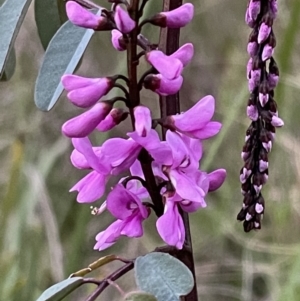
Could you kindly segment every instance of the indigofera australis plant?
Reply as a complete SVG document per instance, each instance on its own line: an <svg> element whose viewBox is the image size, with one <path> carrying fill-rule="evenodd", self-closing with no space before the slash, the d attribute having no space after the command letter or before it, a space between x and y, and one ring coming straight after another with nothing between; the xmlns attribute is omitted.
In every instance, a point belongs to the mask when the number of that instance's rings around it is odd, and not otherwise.
<svg viewBox="0 0 300 301"><path fill-rule="evenodd" d="M202 141L216 135L221 130L221 123L212 120L215 108L215 99L210 95L204 97L186 112L179 113L179 92L183 83L182 70L193 58L194 48L190 42L179 47L178 41L180 28L191 22L194 14L194 6L190 3L182 4L178 2L170 10L172 3L166 2L164 11L142 20L143 10L148 1L133 0L129 3L125 1L114 1L111 10L106 9L85 1L67 1L66 12L70 21L77 26L98 31L111 30L111 46L127 55L127 74L117 74L99 78L88 78L72 74L64 74L60 80L67 93L67 97L75 106L86 109L85 112L65 122L62 127L63 134L71 139L74 149L71 155L71 161L75 168L89 170L88 174L72 187L70 191L77 191L77 201L81 203L91 203L99 200L107 190L107 183L110 177L118 177L119 183L111 187L106 200L98 207L93 207L92 214L99 215L106 210L116 219L109 227L97 234L94 249L101 251L116 243L120 236L139 237L143 235L143 222L152 212L157 215L156 229L168 247L156 249L163 254L155 252L148 254L149 262L145 261L146 272L150 275L150 269L156 269L155 264L151 264L152 256L159 256L160 263L158 275L153 276L154 280L159 278L159 273L167 273L162 277L172 284L172 275L177 272L175 266L185 267L184 271L176 276L177 280L170 292L166 289L162 295L160 286L144 284L137 259L126 261L126 265L117 272L118 277L112 275L100 282L94 292L87 300L95 300L106 285L110 284L129 269L135 267L138 287L142 290L153 294L157 300L179 300L180 295L187 295L184 300L198 300L193 278L194 268L188 214L206 206L205 198L208 192L218 189L226 178L226 171L222 168L209 173L198 169L202 154ZM88 135L95 131L106 132L122 123L127 118L131 118L132 128L127 130L127 138L114 137L108 139L100 146L93 146ZM149 89L158 95L162 109L160 118L153 118L150 110L144 101L141 93L142 89ZM148 23L161 27L165 32L161 33L159 44L154 44L149 40L143 26ZM175 260L163 253L170 253L188 266L190 270L179 262L173 265L175 270L168 276L168 268L163 269L164 261ZM105 95L113 88L119 88L123 95L109 99ZM139 78L140 60L146 60L148 68ZM90 270L87 268L72 275L71 279L82 275ZM190 279L186 286L180 289L184 279ZM121 178L120 174L127 171L131 175ZM123 107L115 107L116 102L123 102ZM98 14L87 9L97 7ZM82 281L98 283L96 279Z"/></svg>
<svg viewBox="0 0 300 301"><path fill-rule="evenodd" d="M96 288L84 301L95 301L107 286L112 285L120 292L124 300L172 300L198 301L193 256L188 214L206 207L205 197L209 192L217 190L224 182L227 172L223 169L207 172L199 169L203 141L217 135L221 129L221 122L212 121L215 109L215 98L210 95L204 96L185 112L180 112L180 101L179 92L183 84L182 70L193 60L194 48L192 43L179 45L179 30L193 21L194 5L176 0L164 0L163 11L147 18L143 12L149 0L110 0L110 8L104 8L89 0L66 1L65 10L69 20L56 32L51 41L44 37L43 44L47 50L37 81L35 96L36 105L44 110L51 110L64 88L67 92L67 97L76 107L83 108L84 112L65 122L62 127L63 134L71 140L74 147L70 159L75 168L88 171L86 175L72 187L71 191L77 192L77 202L87 204L97 202L107 193L107 198L101 205L92 207L92 214L98 216L107 210L116 220L96 235L94 249L101 251L115 244L121 236L133 238L143 236L143 222L152 214L156 214L156 229L167 246L158 248L144 256L133 259L127 259L114 255L105 256L76 272L68 278L45 291L38 300L61 300L81 285L88 283L96 284ZM250 35L247 48L250 58L247 67L247 75L250 94L246 113L252 122L246 133L246 140L242 154L244 165L240 173L244 198L243 207L238 216L238 220L244 221L244 230L260 229L265 206L261 190L268 178L268 157L275 135L275 128L283 125L283 121L278 117L277 106L274 97L274 89L278 83L279 73L273 54L276 42L272 26L277 14L277 0L249 0L246 15L246 23L253 29ZM97 78L82 77L74 71L92 35L102 31L111 31L111 46L126 56L126 72ZM125 264L103 280L84 277L92 271L113 261L119 261ZM125 131L126 137L110 137L100 145L94 146L88 136L93 133L107 132L120 125ZM138 291L125 294L115 281L134 268ZM159 105L161 116L155 118L144 100L142 93L144 89L151 90ZM7 45L8 53L0 57L0 73L7 77L5 69L18 26L15 27ZM161 28L158 43L150 40L145 29L145 23ZM20 18L11 20L11 24L19 24L30 2L25 0L20 9ZM108 97L109 91L119 89L121 96ZM119 182L111 188L107 184L111 177ZM8 2L1 7L0 15L4 18ZM124 119L131 119L131 128L125 129ZM63 40L66 35L70 39L72 47ZM54 57L63 57L61 62L55 63ZM187 101L183 96L181 102Z"/></svg>

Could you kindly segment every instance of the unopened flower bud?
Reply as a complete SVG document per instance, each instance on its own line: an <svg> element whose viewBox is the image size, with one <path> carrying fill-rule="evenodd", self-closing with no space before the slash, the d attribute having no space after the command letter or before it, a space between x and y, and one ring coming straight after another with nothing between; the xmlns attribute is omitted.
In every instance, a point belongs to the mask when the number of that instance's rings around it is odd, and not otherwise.
<svg viewBox="0 0 300 301"><path fill-rule="evenodd" d="M260 0L251 0L249 4L248 11L249 9L249 14L250 18L254 21L256 21L257 18L260 12L261 6Z"/></svg>
<svg viewBox="0 0 300 301"><path fill-rule="evenodd" d="M135 27L135 21L131 19L127 11L126 11L119 5L116 6L115 12L114 19L117 27L119 31L126 34L131 32Z"/></svg>
<svg viewBox="0 0 300 301"><path fill-rule="evenodd" d="M91 29L98 30L102 28L107 23L107 19L101 16L93 14L93 13L87 10L80 5L74 1L68 1L66 4L66 12L69 19L72 23L78 26Z"/></svg>
<svg viewBox="0 0 300 301"><path fill-rule="evenodd" d="M194 14L194 6L190 3L186 3L176 9L170 11L164 12L159 13L155 15L150 19L150 23L157 26L163 27L174 28L178 28L186 26L192 19Z"/></svg>
<svg viewBox="0 0 300 301"><path fill-rule="evenodd" d="M126 45L123 38L123 34L119 31L115 29L114 28L111 32L111 38L112 44L115 49L119 51L123 51L126 50Z"/></svg>
<svg viewBox="0 0 300 301"><path fill-rule="evenodd" d="M97 126L96 129L102 132L105 132L111 129L120 123L128 117L128 112L124 112L124 110L120 108L113 108L105 118L105 119L100 122Z"/></svg>
<svg viewBox="0 0 300 301"><path fill-rule="evenodd" d="M108 113L112 106L107 103L99 102L93 107L87 111L80 115L71 119L64 123L62 127L62 131L65 136L72 138L80 138L85 137L91 133L95 129L99 122L103 120Z"/></svg>
<svg viewBox="0 0 300 301"><path fill-rule="evenodd" d="M88 78L82 77L75 75L67 74L62 76L61 80L63 85L65 89L69 92L67 96L71 101L74 104L79 107L84 108L90 107L96 103L99 99L110 91L114 84L114 80L111 78Z"/></svg>
<svg viewBox="0 0 300 301"><path fill-rule="evenodd" d="M263 22L260 26L258 36L258 43L260 44L264 42L269 36L271 31L271 27L265 23Z"/></svg>
<svg viewBox="0 0 300 301"><path fill-rule="evenodd" d="M180 89L182 85L183 81L182 75L172 80L170 80L164 77L160 74L149 74L144 80L144 87L153 91L163 96L176 94Z"/></svg>

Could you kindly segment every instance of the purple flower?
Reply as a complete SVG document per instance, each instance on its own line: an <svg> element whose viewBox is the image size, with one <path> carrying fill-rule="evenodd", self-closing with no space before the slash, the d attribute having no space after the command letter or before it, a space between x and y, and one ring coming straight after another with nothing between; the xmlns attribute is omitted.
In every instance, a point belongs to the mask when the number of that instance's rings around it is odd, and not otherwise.
<svg viewBox="0 0 300 301"><path fill-rule="evenodd" d="M191 3L187 3L175 9L170 11L164 12L157 14L151 18L151 24L162 27L174 28L178 28L186 26L192 19L194 14L194 7Z"/></svg>
<svg viewBox="0 0 300 301"><path fill-rule="evenodd" d="M114 84L114 81L110 78L88 78L82 77L75 75L67 74L62 76L61 80L63 85L65 89L69 92L67 96L71 101L74 104L79 107L85 108L90 107L96 103L99 99L110 91Z"/></svg>
<svg viewBox="0 0 300 301"><path fill-rule="evenodd" d="M126 34L126 33L130 33L135 27L135 21L131 19L127 11L126 11L119 6L121 5L117 5L115 12L114 19L117 27L119 31Z"/></svg>
<svg viewBox="0 0 300 301"><path fill-rule="evenodd" d="M97 242L93 249L102 250L109 247L116 242L118 238L122 235L130 237L139 237L143 235L142 222L149 216L149 212L146 207L142 204L141 200L133 193L127 189L124 188L121 184L117 184L108 196L106 201L108 210L117 220L112 224L104 231L100 232L96 237Z"/></svg>
<svg viewBox="0 0 300 301"><path fill-rule="evenodd" d="M102 146L102 152L105 158L106 162L110 165L112 169L111 174L116 175L128 169L134 163L138 156L142 148L138 143L131 139L115 138L111 138L104 142Z"/></svg>
<svg viewBox="0 0 300 301"><path fill-rule="evenodd" d="M222 125L218 122L210 121L214 113L215 107L215 101L213 97L209 95L205 97L200 100L191 108L187 111L183 113L178 115L174 115L169 117L169 122L174 126L176 130L184 134L193 138L202 139L206 139L211 137L217 134L220 130Z"/></svg>
<svg viewBox="0 0 300 301"><path fill-rule="evenodd" d="M72 138L77 138L84 137L90 134L96 127L106 116L109 112L112 106L108 103L103 102L99 102L93 107L89 110L78 116L71 119L64 123L62 127L62 131L65 136Z"/></svg>
<svg viewBox="0 0 300 301"><path fill-rule="evenodd" d="M174 197L168 198L167 197L164 210L164 214L157 219L156 225L158 232L163 240L169 245L174 246L179 249L182 249L185 238L185 229L182 218L178 210L177 200L181 198L176 195Z"/></svg>
<svg viewBox="0 0 300 301"><path fill-rule="evenodd" d="M114 48L119 51L123 51L126 50L126 45L123 38L123 34L119 31L115 29L114 28L111 32L111 40Z"/></svg>
<svg viewBox="0 0 300 301"><path fill-rule="evenodd" d="M66 12L69 19L72 23L78 26L86 28L95 29L95 30L100 28L102 24L106 22L105 18L96 15L88 11L74 1L68 1L66 4Z"/></svg>
<svg viewBox="0 0 300 301"><path fill-rule="evenodd" d="M153 75L155 74L151 74L147 76L146 76L144 80L144 87L153 91L160 95L164 96L176 94L180 89L182 85L183 81L183 77L182 76L178 76L177 78L170 80L159 74Z"/></svg>
<svg viewBox="0 0 300 301"><path fill-rule="evenodd" d="M183 65L181 61L178 59L174 57L165 55L162 51L157 50L153 50L153 51L148 52L146 56L147 61L161 73L161 75L168 79L174 79L178 77L181 73L183 69Z"/></svg>
<svg viewBox="0 0 300 301"><path fill-rule="evenodd" d="M146 137L149 133L151 129L152 121L150 109L144 106L138 106L134 108L135 125L135 129L138 135L144 137Z"/></svg>

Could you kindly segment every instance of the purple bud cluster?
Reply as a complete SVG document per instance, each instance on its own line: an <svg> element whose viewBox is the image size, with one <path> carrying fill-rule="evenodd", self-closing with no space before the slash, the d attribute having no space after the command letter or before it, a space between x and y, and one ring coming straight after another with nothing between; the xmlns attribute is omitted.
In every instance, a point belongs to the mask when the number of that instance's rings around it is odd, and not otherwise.
<svg viewBox="0 0 300 301"><path fill-rule="evenodd" d="M144 88L149 89L160 95L170 95L178 92L183 82L182 70L191 61L194 51L193 45L188 42L171 55L166 55L140 33L142 24L147 22L155 26L177 28L187 25L193 17L193 5L189 3L169 12L162 12L139 24L139 18L135 18L137 12L133 13L130 5L125 9L115 2L112 11L103 10L99 16L85 9L75 2L69 1L66 5L68 17L75 25L96 30L111 30L113 47L119 51L126 51L135 67L142 56L151 66L140 79L136 80L137 71L131 72L133 66L128 66L128 77L119 74L103 78L86 78L75 75L67 74L62 77L62 84L67 91L69 100L78 107L86 109L84 113L69 120L62 126L62 131L65 136L72 138L74 149L71 155L71 162L76 168L87 170L88 174L77 183L70 191L78 191L77 201L81 203L89 203L97 201L105 194L106 186L109 179L114 176L120 177L122 172L130 172L130 176L119 179L119 183L111 189L106 201L99 208L93 208L92 213L96 215L107 209L116 219L108 228L97 235L95 249L102 250L114 244L121 235L132 237L142 236L143 232L142 224L153 208L158 217L156 225L159 234L166 243L182 249L185 237L185 230L180 211L193 212L206 206L205 197L209 191L213 191L219 188L225 179L226 172L223 168L210 173L199 170L199 162L202 156L202 141L215 135L221 130L221 124L212 120L215 108L215 99L211 96L207 96L200 100L189 110L181 114L153 120L151 112L140 100L140 91ZM127 138L110 138L100 146L93 146L88 136L94 131L108 131L123 121L130 114L135 129L127 134ZM112 88L120 88L125 96L109 99L102 99ZM155 128L158 124L166 129L166 141L162 141ZM114 107L115 101L123 101L125 108ZM143 49L139 55L134 48L138 46ZM161 209L156 205L161 202ZM120 85L119 80L125 81Z"/></svg>
<svg viewBox="0 0 300 301"><path fill-rule="evenodd" d="M276 128L284 125L283 120L278 117L277 105L274 98L274 88L277 86L279 78L279 71L273 55L276 41L272 26L277 14L277 0L249 0L246 12L245 20L248 26L253 29L249 37L247 51L250 57L247 66L247 76L250 95L247 108L247 115L252 121L246 133L245 142L241 156L244 161L244 165L240 172L240 180L242 184L241 191L244 197L243 206L237 217L238 220L243 221L244 228L245 232L261 228L261 221L265 207L264 199L261 193L262 186L268 181L268 155L270 152L274 141Z"/></svg>

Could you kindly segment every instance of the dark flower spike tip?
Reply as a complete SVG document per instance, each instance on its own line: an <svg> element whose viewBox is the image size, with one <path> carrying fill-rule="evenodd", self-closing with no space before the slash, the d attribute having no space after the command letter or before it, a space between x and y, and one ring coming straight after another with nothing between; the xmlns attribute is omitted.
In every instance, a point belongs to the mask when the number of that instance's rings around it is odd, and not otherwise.
<svg viewBox="0 0 300 301"><path fill-rule="evenodd" d="M262 216L265 208L264 199L261 193L262 188L268 179L268 174L269 162L268 155L272 148L275 136L275 128L283 126L284 122L278 115L277 105L274 96L274 89L278 83L279 77L279 71L273 56L276 40L272 26L277 14L277 0L249 0L245 18L246 23L253 29L249 37L248 42L247 51L250 57L247 66L247 77L250 94L247 107L247 115L252 122L246 133L246 137L241 156L244 161L244 165L240 172L240 180L242 184L241 191L244 197L242 209L237 216L238 220L243 221L244 231L248 232L254 229L260 229Z"/></svg>

